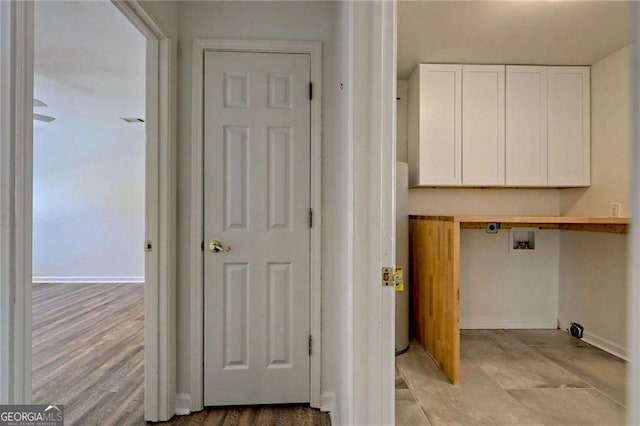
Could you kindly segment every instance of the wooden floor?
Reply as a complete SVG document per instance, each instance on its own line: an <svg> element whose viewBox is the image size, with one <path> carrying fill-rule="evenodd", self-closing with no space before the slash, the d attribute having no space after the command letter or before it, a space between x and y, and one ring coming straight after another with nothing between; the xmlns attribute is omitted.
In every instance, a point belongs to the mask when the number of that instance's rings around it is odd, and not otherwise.
<svg viewBox="0 0 640 426"><path fill-rule="evenodd" d="M33 284L33 403L65 405L65 425L144 425L143 363L144 335L144 285L138 284ZM192 424L215 425L330 425L328 414L303 406L278 406L219 409L210 409L188 416L176 417L166 424L188 425Z"/></svg>

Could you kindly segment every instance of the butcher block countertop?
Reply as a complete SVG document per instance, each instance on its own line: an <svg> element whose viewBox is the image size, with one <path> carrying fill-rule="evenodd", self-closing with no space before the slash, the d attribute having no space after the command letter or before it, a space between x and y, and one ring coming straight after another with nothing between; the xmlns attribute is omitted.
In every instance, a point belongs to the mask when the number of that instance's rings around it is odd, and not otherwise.
<svg viewBox="0 0 640 426"><path fill-rule="evenodd" d="M631 223L631 218L615 217L585 217L563 216L527 216L457 215L451 216L429 215L410 215L410 219L415 220L427 220L434 221L453 222L459 224L461 229L480 229L485 228L488 223L499 223L501 228L506 229L513 228L530 227L546 229L578 230L585 231L627 234Z"/></svg>

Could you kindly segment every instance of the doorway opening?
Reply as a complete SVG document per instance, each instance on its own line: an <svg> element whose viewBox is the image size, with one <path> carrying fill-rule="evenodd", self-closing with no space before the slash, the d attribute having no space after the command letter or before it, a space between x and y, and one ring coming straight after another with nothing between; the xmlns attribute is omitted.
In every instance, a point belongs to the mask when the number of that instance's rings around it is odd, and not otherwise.
<svg viewBox="0 0 640 426"><path fill-rule="evenodd" d="M631 216L632 91L630 2L561 3L555 2L511 3L399 2L398 7L398 157L406 174L405 198L398 196L397 212L405 211L407 281L409 333L396 349L409 348L408 352L397 356L397 420L399 424L473 423L480 418L495 423L592 424L625 424L628 349L632 342L627 342L627 249ZM581 339L571 335L572 322L585 328ZM584 410L566 410L579 404Z"/></svg>
<svg viewBox="0 0 640 426"><path fill-rule="evenodd" d="M40 2L35 4L33 174L32 393L34 403L64 405L65 420L79 423L98 416L106 422L117 423L134 417L143 422L144 374L145 210L145 38L111 2L68 3Z"/></svg>

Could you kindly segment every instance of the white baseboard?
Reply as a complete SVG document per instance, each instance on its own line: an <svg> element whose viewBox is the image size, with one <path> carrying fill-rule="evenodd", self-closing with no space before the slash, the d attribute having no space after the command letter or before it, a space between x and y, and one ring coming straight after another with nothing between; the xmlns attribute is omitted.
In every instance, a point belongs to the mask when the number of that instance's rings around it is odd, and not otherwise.
<svg viewBox="0 0 640 426"><path fill-rule="evenodd" d="M547 320L505 320L483 319L460 319L460 329L553 329L557 328L557 319Z"/></svg>
<svg viewBox="0 0 640 426"><path fill-rule="evenodd" d="M144 283L145 281L143 276L34 276L32 280L33 283L67 283L90 284L117 283Z"/></svg>
<svg viewBox="0 0 640 426"><path fill-rule="evenodd" d="M190 394L184 393L176 393L176 415L182 416L185 415L189 415L191 412L190 408L191 404L191 399Z"/></svg>
<svg viewBox="0 0 640 426"><path fill-rule="evenodd" d="M337 425L341 424L338 416L337 411L336 397L334 392L323 392L321 396L321 411L325 412L329 412L330 417L332 425Z"/></svg>
<svg viewBox="0 0 640 426"><path fill-rule="evenodd" d="M627 348L622 345L616 343L589 332L589 330L585 329L582 340L587 343L626 361L629 361L627 354ZM570 321L562 320L558 320L558 327L564 330L568 330L570 326Z"/></svg>

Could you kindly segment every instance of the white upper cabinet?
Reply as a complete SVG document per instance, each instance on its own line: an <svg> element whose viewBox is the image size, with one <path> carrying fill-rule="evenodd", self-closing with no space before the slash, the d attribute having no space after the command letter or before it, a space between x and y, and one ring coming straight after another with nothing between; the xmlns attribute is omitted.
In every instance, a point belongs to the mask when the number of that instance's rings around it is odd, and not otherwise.
<svg viewBox="0 0 640 426"><path fill-rule="evenodd" d="M505 186L505 65L463 65L462 128L462 179L464 186Z"/></svg>
<svg viewBox="0 0 640 426"><path fill-rule="evenodd" d="M421 64L416 69L409 80L408 103L408 152L410 176L410 186L460 186L462 182L461 160L462 156L462 107L462 65L433 65Z"/></svg>
<svg viewBox="0 0 640 426"><path fill-rule="evenodd" d="M569 186L590 186L590 74L589 67L548 67L548 185L556 187Z"/></svg>
<svg viewBox="0 0 640 426"><path fill-rule="evenodd" d="M506 66L506 185L511 186L547 186L547 66Z"/></svg>
<svg viewBox="0 0 640 426"><path fill-rule="evenodd" d="M590 186L590 67L558 66L449 65L420 64L410 78L408 96L408 145L410 186L581 187Z"/></svg>

